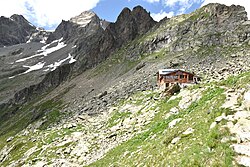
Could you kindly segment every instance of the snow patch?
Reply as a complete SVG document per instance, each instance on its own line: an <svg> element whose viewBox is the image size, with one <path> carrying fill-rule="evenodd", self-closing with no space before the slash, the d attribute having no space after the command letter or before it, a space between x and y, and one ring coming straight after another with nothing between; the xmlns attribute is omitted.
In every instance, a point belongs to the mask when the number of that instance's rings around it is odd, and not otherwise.
<svg viewBox="0 0 250 167"><path fill-rule="evenodd" d="M31 59L35 57L42 56L42 54L37 54L33 55L29 57L23 58L16 61L15 60L16 63L25 61Z"/></svg>
<svg viewBox="0 0 250 167"><path fill-rule="evenodd" d="M62 64L66 61L67 61L68 59L70 64L75 62L76 61L70 53L67 58L60 60L59 61L54 63L47 66L45 66L51 69L51 71L53 71ZM46 70L48 70L47 68Z"/></svg>
<svg viewBox="0 0 250 167"><path fill-rule="evenodd" d="M10 76L12 77L7 77L10 79L15 78L15 76Z"/></svg>
<svg viewBox="0 0 250 167"><path fill-rule="evenodd" d="M32 35L26 43L30 43L33 38L33 37Z"/></svg>
<svg viewBox="0 0 250 167"><path fill-rule="evenodd" d="M47 41L48 37L44 37L40 42L41 43L46 44L46 39Z"/></svg>
<svg viewBox="0 0 250 167"><path fill-rule="evenodd" d="M29 72L39 70L43 68L45 63L46 62L40 62L32 66L29 66L23 65L23 67L28 68L30 68L28 70L15 76L8 77L9 79L16 78L14 77L18 76L29 73Z"/></svg>
<svg viewBox="0 0 250 167"><path fill-rule="evenodd" d="M63 37L58 40L55 40L48 44L42 47L41 50L38 51L42 51L46 50L46 48L55 43L58 43L59 46L59 42L60 44L63 39ZM50 49L50 48L49 47L49 49Z"/></svg>
<svg viewBox="0 0 250 167"><path fill-rule="evenodd" d="M41 48L42 49L37 51L39 52L43 52L42 53L36 54L29 57L23 58L16 61L17 62L21 62L31 59L35 57L42 56L47 56L47 55L52 53L65 47L67 45L63 42L60 42L64 39L62 38L58 40L56 40L54 41L49 44L46 45ZM54 43L55 43L58 42L57 46L53 47L47 49L47 47Z"/></svg>
<svg viewBox="0 0 250 167"><path fill-rule="evenodd" d="M62 42L61 42L59 43L58 44L58 45L54 47L46 49L44 49L42 54L45 56L47 56L47 55L56 51L65 47L67 45Z"/></svg>
<svg viewBox="0 0 250 167"><path fill-rule="evenodd" d="M29 22L28 23L30 26L35 27L34 25Z"/></svg>
<svg viewBox="0 0 250 167"><path fill-rule="evenodd" d="M76 24L81 25L81 27L85 27L88 23L90 23L92 19L95 15L93 12L87 11L82 12L80 15L79 15L70 19L70 21Z"/></svg>
<svg viewBox="0 0 250 167"><path fill-rule="evenodd" d="M77 46L78 45L74 45L73 47L72 45L72 48L76 48Z"/></svg>
<svg viewBox="0 0 250 167"><path fill-rule="evenodd" d="M46 30L46 32L51 32L52 33L56 30Z"/></svg>
<svg viewBox="0 0 250 167"><path fill-rule="evenodd" d="M30 68L28 70L21 74L25 74L30 72L33 71L37 70L42 69L45 63L44 62L40 62L32 66L29 66L23 65L23 67Z"/></svg>
<svg viewBox="0 0 250 167"><path fill-rule="evenodd" d="M49 71L49 68L46 68L48 69L42 70L45 72Z"/></svg>
<svg viewBox="0 0 250 167"><path fill-rule="evenodd" d="M76 62L76 58L75 60L71 54L69 54L70 59L69 63L71 64L75 62Z"/></svg>

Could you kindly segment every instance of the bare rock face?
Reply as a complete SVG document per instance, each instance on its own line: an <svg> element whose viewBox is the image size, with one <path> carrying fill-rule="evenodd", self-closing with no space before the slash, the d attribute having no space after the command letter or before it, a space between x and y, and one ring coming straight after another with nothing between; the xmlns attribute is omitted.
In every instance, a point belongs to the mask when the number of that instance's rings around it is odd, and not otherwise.
<svg viewBox="0 0 250 167"><path fill-rule="evenodd" d="M231 47L232 46L236 46L249 41L250 37L250 24L248 20L246 11L245 11L244 7L234 5L228 6L220 4L215 3L213 4L209 4L199 9L188 15L181 15L175 18L171 19L164 19L153 28L151 29L152 33L153 31L159 29L161 30L154 34L150 40L144 41L142 45L132 46L128 50L127 57L131 59L136 59L136 56L142 53L151 53L155 51L164 48L168 48L168 52L178 52L190 49L196 50L201 49L205 47L210 47L222 45Z"/></svg>
<svg viewBox="0 0 250 167"><path fill-rule="evenodd" d="M140 6L136 6L135 9L134 7L131 13L137 25L138 29L138 34L141 35L145 34L150 29L156 24L156 23L150 15L149 12L147 12L144 8Z"/></svg>
<svg viewBox="0 0 250 167"><path fill-rule="evenodd" d="M27 40L28 42L29 37L32 33L36 31L36 28L29 23L23 16L19 15L13 15L9 18L3 17L0 17L0 47L7 46L9 46L26 42Z"/></svg>
<svg viewBox="0 0 250 167"><path fill-rule="evenodd" d="M36 96L38 96L45 92L58 86L62 82L67 80L72 70L70 64L66 64L66 65L61 66L55 70L47 74L46 75L44 79L39 83L34 85L32 85L21 90L16 93L13 99L11 99L10 103L15 104L22 104L31 100Z"/></svg>
<svg viewBox="0 0 250 167"><path fill-rule="evenodd" d="M123 42L132 40L136 37L138 29L136 26L136 24L134 19L129 8L124 8L118 17L117 21L114 24L114 33L115 38L118 42L118 46L122 44Z"/></svg>
<svg viewBox="0 0 250 167"><path fill-rule="evenodd" d="M47 43L49 43L55 40L62 38L67 41L70 42L74 41L76 39L81 35L85 35L83 34L94 27L90 26L93 24L99 24L100 21L98 16L94 13L90 11L84 11L79 15L70 19L69 21L62 20L62 21L56 29L48 38Z"/></svg>
<svg viewBox="0 0 250 167"><path fill-rule="evenodd" d="M112 34L114 37L116 41L118 47L125 43L134 39L139 35L145 34L148 30L152 28L156 23L145 9L140 6L136 6L132 11L128 8L124 8L118 17L117 21L115 23L111 23L107 28Z"/></svg>
<svg viewBox="0 0 250 167"><path fill-rule="evenodd" d="M204 11L204 12L208 12L210 13L212 17L211 19L215 19L216 23L218 26L219 28L222 24L223 26L227 25L228 29L233 28L237 25L243 22L248 20L247 16L247 12L246 12L244 7L243 6L235 5L228 6L219 4L211 4L207 6L206 7Z"/></svg>
<svg viewBox="0 0 250 167"><path fill-rule="evenodd" d="M73 54L77 56L76 57L77 61L74 66L75 71L80 72L95 66L104 60L116 49L120 47L124 44L134 39L139 35L143 35L151 28L155 25L155 21L153 20L148 12L140 6L136 6L132 11L128 8L124 8L118 17L117 21L114 23L110 23L102 20L94 13L90 11L86 11L77 16L72 18L68 21L63 21L57 28L54 33L49 36L47 43L52 42L53 40L62 38L68 43L73 42L76 47Z"/></svg>

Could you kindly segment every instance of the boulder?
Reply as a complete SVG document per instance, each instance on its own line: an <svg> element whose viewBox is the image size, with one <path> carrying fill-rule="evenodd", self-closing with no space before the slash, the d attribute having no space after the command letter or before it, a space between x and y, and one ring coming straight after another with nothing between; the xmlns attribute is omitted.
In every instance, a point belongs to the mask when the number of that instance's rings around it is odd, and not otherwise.
<svg viewBox="0 0 250 167"><path fill-rule="evenodd" d="M250 108L250 90L248 90L244 95L244 99L243 104L245 108L249 110Z"/></svg>
<svg viewBox="0 0 250 167"><path fill-rule="evenodd" d="M236 153L237 152L238 154L247 155L245 156L250 156L250 143L247 143L243 144L234 144L233 147Z"/></svg>
<svg viewBox="0 0 250 167"><path fill-rule="evenodd" d="M178 137L174 138L171 142L171 144L176 144L181 138L182 137Z"/></svg>
<svg viewBox="0 0 250 167"><path fill-rule="evenodd" d="M9 137L6 141L6 142L10 142L15 138L13 136L11 137Z"/></svg>
<svg viewBox="0 0 250 167"><path fill-rule="evenodd" d="M176 124L182 120L182 118L178 118L176 119L175 119L169 123L168 127L171 128L173 128Z"/></svg>
<svg viewBox="0 0 250 167"><path fill-rule="evenodd" d="M193 128L189 128L181 134L185 135L189 135L193 133L194 131L194 129Z"/></svg>
<svg viewBox="0 0 250 167"><path fill-rule="evenodd" d="M236 160L238 163L238 164L249 167L250 165L250 157L246 156L238 156L236 159Z"/></svg>
<svg viewBox="0 0 250 167"><path fill-rule="evenodd" d="M217 124L217 122L213 122L210 126L210 129L213 129Z"/></svg>
<svg viewBox="0 0 250 167"><path fill-rule="evenodd" d="M168 95L173 95L178 92L179 92L181 88L178 84L175 84L173 85L166 90L165 93Z"/></svg>
<svg viewBox="0 0 250 167"><path fill-rule="evenodd" d="M179 109L176 107L174 107L170 109L170 112L174 114L178 114L179 113Z"/></svg>
<svg viewBox="0 0 250 167"><path fill-rule="evenodd" d="M103 91L105 92L99 94L98 97L100 99L105 96L107 95L107 91Z"/></svg>
<svg viewBox="0 0 250 167"><path fill-rule="evenodd" d="M137 64L136 71L137 71L144 67L146 64L144 61L142 64L141 62L138 66Z"/></svg>

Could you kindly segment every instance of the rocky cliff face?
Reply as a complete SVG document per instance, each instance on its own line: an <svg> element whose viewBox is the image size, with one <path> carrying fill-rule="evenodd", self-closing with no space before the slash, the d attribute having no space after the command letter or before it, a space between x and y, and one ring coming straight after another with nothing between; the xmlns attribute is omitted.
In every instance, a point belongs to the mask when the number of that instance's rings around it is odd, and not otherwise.
<svg viewBox="0 0 250 167"><path fill-rule="evenodd" d="M86 36L91 34L92 33L97 31L97 27L101 26L100 25L100 20L98 16L94 13L90 11L85 11L79 15L70 19L69 21L65 21L63 20L56 29L48 38L47 43L49 43L55 40L62 38L69 43L71 42L75 42L80 36Z"/></svg>
<svg viewBox="0 0 250 167"><path fill-rule="evenodd" d="M114 23L109 23L104 21L100 19L97 15L90 11L81 13L80 15L73 18L68 21L64 21L57 27L56 31L49 36L47 43L51 42L56 39L62 38L69 43L73 42L76 47L73 53L79 61L76 62L75 67L75 71L79 70L82 71L91 68L95 66L104 60L115 50L130 41L141 35L145 34L149 29L153 27L156 23L151 17L147 11L140 6L136 6L132 11L127 8L123 9L116 22Z"/></svg>
<svg viewBox="0 0 250 167"><path fill-rule="evenodd" d="M86 31L86 33L95 32L90 35L83 35L79 39L77 44L76 42L77 48L75 54L79 56L80 61L76 63L76 67L82 70L86 70L87 69L95 66L104 60L115 50L119 48L128 42L131 41L137 37L144 34L156 24L156 23L151 17L147 11L140 6L136 6L132 11L128 8L124 8L118 17L117 21L114 23L109 23L104 26L103 22L98 19L94 19L89 26L90 31ZM81 62L81 64L78 63Z"/></svg>
<svg viewBox="0 0 250 167"><path fill-rule="evenodd" d="M125 43L134 39L139 35L143 35L144 34L153 27L156 23L151 17L149 13L144 9L140 6L136 6L132 11L128 8L124 8L118 17L116 22L115 23L111 23L107 28L111 33L114 37L116 41L116 44L118 47Z"/></svg>
<svg viewBox="0 0 250 167"><path fill-rule="evenodd" d="M7 18L2 16L0 19L0 47L7 46L16 45L14 44L25 43L27 40L28 42L29 37L32 33L36 31L36 27L32 26L23 16L19 15L13 15L9 18Z"/></svg>
<svg viewBox="0 0 250 167"><path fill-rule="evenodd" d="M64 65L59 67L55 70L45 75L44 79L40 82L38 84L32 85L21 90L16 93L15 92L14 98L9 101L10 104L23 104L34 99L35 97L40 96L41 96L46 92L53 89L68 79L72 71L72 67L70 64L66 64Z"/></svg>
<svg viewBox="0 0 250 167"><path fill-rule="evenodd" d="M218 4L210 4L203 7L190 14L178 16L171 19L167 19L163 21L153 30L150 30L153 32L151 37L146 39L138 46L132 46L128 49L130 53L128 53L128 57L132 59L136 59L136 55L151 52L165 48L167 52L177 52L186 50L191 49L196 50L201 49L205 47L210 47L222 45L225 46L230 46L239 45L248 41L250 36L249 31L249 22L247 16L247 14L242 6L234 6L236 5L229 6Z"/></svg>

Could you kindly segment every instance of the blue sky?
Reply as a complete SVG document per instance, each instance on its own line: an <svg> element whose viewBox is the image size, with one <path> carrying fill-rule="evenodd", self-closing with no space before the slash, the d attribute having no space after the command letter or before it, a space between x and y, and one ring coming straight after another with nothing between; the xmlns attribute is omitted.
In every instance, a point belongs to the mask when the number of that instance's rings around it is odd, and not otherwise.
<svg viewBox="0 0 250 167"><path fill-rule="evenodd" d="M152 17L157 21L158 21L166 16L170 17L181 14L185 13L189 13L206 4L211 3L223 3L227 5L235 4L244 6L250 14L250 5L249 0L183 0L62 0L6 0L2 1L0 7L0 16L4 16L9 17L13 14L21 14L33 24L38 27L42 27L48 30L54 30L62 20L69 20L70 18L78 15L82 12L88 10L92 10L101 18L110 21L115 21L117 17L124 7L128 7L131 9L136 6L140 5L150 12Z"/></svg>
<svg viewBox="0 0 250 167"><path fill-rule="evenodd" d="M159 21L159 19L161 19L166 16L170 17L176 15L184 13L188 13L193 11L201 6L204 1L205 0L169 0L169 3L167 3L167 0L100 0L96 7L92 9L99 17L104 19L110 21L114 22L124 7L128 7L132 10L134 6L140 5L150 12L152 17L156 20Z"/></svg>
<svg viewBox="0 0 250 167"><path fill-rule="evenodd" d="M103 18L109 21L114 21L118 18L117 17L124 7L127 7L131 9L132 10L135 6L139 5L143 6L146 10L151 12L152 13L159 13L162 9L163 11L163 6L161 2L155 3L149 3L145 1L139 0L129 0L131 1L125 0L101 0L93 10L100 18Z"/></svg>

